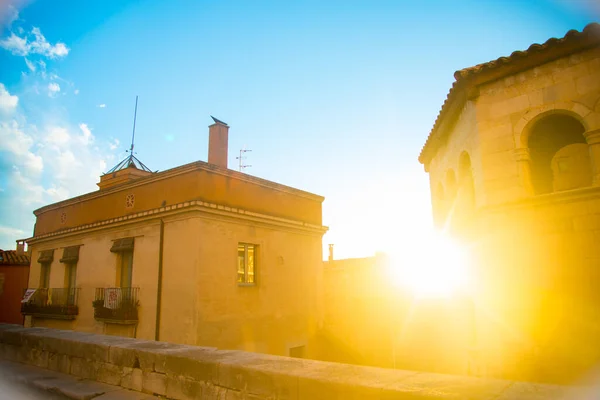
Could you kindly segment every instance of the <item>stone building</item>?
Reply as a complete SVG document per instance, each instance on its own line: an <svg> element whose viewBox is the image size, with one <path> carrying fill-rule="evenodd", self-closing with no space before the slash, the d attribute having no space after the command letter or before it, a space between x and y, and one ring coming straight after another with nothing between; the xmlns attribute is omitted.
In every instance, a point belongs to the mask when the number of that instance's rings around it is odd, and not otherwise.
<svg viewBox="0 0 600 400"><path fill-rule="evenodd" d="M435 221L471 246L476 286L471 290L476 307L477 332L472 362L482 374L565 382L581 377L600 361L600 294L597 284L600 280L600 102L600 25L593 23L580 32L571 30L561 39L555 38L493 61L460 70L419 157L429 175Z"/></svg>
<svg viewBox="0 0 600 400"><path fill-rule="evenodd" d="M160 172L152 172L132 154L100 179L98 191L46 206L35 211L36 223L33 237L28 240L32 257L29 285L31 289L25 309L29 325L60 328L230 349L239 349L284 355L309 356L314 352L313 340L321 318L320 299L322 268L322 236L326 231L321 218L323 197L228 169L228 125L216 119L209 129L209 163L199 161Z"/></svg>
<svg viewBox="0 0 600 400"><path fill-rule="evenodd" d="M30 260L28 255L24 250L24 241L17 241L17 250L0 250L0 323L23 324L23 317L21 313L21 301L24 291L27 287Z"/></svg>

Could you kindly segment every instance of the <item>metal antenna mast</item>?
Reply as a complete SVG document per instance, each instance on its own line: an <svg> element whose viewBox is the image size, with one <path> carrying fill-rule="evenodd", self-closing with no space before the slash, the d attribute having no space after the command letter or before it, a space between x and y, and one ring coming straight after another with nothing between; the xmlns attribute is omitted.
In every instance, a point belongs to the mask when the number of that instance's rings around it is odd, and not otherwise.
<svg viewBox="0 0 600 400"><path fill-rule="evenodd" d="M138 97L136 94L136 99L134 115L133 128L132 139L130 151L132 155L133 154L134 146L135 131L137 112Z"/></svg>
<svg viewBox="0 0 600 400"><path fill-rule="evenodd" d="M240 155L237 157L235 158L239 160L239 171L241 172L246 168L251 167L251 165L247 165L243 164L243 159L247 158L243 156L243 153L247 152L251 152L253 150L251 150L243 148L240 151Z"/></svg>

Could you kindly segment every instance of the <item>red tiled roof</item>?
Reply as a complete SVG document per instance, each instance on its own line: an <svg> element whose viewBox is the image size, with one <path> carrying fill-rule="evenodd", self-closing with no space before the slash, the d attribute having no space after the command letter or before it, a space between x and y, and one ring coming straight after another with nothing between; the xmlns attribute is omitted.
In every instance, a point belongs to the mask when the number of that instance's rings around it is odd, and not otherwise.
<svg viewBox="0 0 600 400"><path fill-rule="evenodd" d="M585 48L600 44L600 23L590 23L580 32L576 30L570 30L561 38L551 38L542 44L532 44L526 51L516 51L507 57L501 57L495 60L459 70L454 73L455 80L444 102L432 129L419 156L419 162L426 165L433 156L430 152L435 152L435 142L440 139L438 131L445 117L450 114L453 103L467 98L466 89L470 87L530 68ZM581 46L571 46L574 44L581 44Z"/></svg>
<svg viewBox="0 0 600 400"><path fill-rule="evenodd" d="M0 249L0 265L30 265L30 260L28 254L18 255L15 250L9 250L5 251Z"/></svg>

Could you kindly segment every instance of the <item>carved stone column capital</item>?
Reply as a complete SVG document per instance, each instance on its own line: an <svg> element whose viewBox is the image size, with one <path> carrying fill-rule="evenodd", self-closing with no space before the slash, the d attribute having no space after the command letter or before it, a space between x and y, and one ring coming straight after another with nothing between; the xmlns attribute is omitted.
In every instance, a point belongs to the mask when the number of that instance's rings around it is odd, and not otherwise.
<svg viewBox="0 0 600 400"><path fill-rule="evenodd" d="M530 154L530 150L527 148L518 148L514 150L514 154L517 162L529 162L531 159Z"/></svg>
<svg viewBox="0 0 600 400"><path fill-rule="evenodd" d="M590 145L596 145L600 144L600 129L596 129L594 130L590 130L586 132L583 134L589 146Z"/></svg>

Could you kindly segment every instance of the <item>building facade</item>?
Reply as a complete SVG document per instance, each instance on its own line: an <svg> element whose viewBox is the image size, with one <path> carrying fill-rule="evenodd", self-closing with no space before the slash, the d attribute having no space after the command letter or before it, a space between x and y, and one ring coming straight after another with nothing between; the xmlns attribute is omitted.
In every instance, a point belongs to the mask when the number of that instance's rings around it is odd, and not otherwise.
<svg viewBox="0 0 600 400"><path fill-rule="evenodd" d="M584 375L600 361L600 296L596 285L600 277L600 249L597 245L600 231L600 24L589 24L582 32L570 31L562 38L549 40L490 62L455 72L454 83L419 158L429 174L434 217L438 225L468 243L475 266L472 293L476 306L477 333L472 361L480 374L570 383Z"/></svg>
<svg viewBox="0 0 600 400"><path fill-rule="evenodd" d="M24 250L24 245L23 241L17 241L17 250L0 250L0 323L23 324L24 319L21 313L21 301L24 292L28 284L28 280L30 259L28 254Z"/></svg>
<svg viewBox="0 0 600 400"><path fill-rule="evenodd" d="M217 120L209 129L209 163L199 161L154 174L132 155L100 179L98 191L37 209L34 236L28 240L32 257L29 286L32 290L26 311L28 324L35 325L230 349L239 349L284 355L309 356L314 349L313 341L322 316L320 307L322 258L321 239L327 228L322 226L321 209L323 197L227 169L228 125Z"/></svg>

